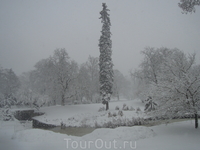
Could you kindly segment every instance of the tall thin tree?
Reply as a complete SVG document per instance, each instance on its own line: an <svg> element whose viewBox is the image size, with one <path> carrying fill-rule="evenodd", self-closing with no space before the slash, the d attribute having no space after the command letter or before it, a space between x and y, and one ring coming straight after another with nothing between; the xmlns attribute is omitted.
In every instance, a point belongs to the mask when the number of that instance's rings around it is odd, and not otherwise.
<svg viewBox="0 0 200 150"><path fill-rule="evenodd" d="M100 52L99 63L100 74L99 78L100 84L100 94L102 99L102 103L105 104L106 104L106 110L110 109L109 108L109 101L112 93L113 81L113 65L111 56L112 54L112 49L111 51L112 45L110 28L111 25L109 16L111 16L108 13L109 9L107 9L106 3L102 3L103 9L100 13L101 17L99 18L103 24L101 33L103 34L100 36L99 45Z"/></svg>

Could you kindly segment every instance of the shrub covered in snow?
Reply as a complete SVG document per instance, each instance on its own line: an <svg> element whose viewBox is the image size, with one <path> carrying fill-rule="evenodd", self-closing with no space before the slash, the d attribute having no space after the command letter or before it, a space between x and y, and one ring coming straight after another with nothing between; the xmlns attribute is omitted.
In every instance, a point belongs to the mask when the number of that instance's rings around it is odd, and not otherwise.
<svg viewBox="0 0 200 150"><path fill-rule="evenodd" d="M99 112L105 111L106 110L105 107L100 107L98 111Z"/></svg>
<svg viewBox="0 0 200 150"><path fill-rule="evenodd" d="M116 105L115 110L119 110L120 109L118 105L117 107Z"/></svg>
<svg viewBox="0 0 200 150"><path fill-rule="evenodd" d="M136 110L136 112L141 112L141 110L139 106Z"/></svg>
<svg viewBox="0 0 200 150"><path fill-rule="evenodd" d="M124 111L128 111L129 109L128 105L127 107L126 105L123 109Z"/></svg>
<svg viewBox="0 0 200 150"><path fill-rule="evenodd" d="M112 117L112 116L111 112L108 112L108 117Z"/></svg>
<svg viewBox="0 0 200 150"><path fill-rule="evenodd" d="M116 117L117 115L117 113L116 112L110 113L112 112L108 112L108 117Z"/></svg>
<svg viewBox="0 0 200 150"><path fill-rule="evenodd" d="M146 101L145 99L145 107L144 111L146 111L146 112L155 110L157 106L157 103L154 102L151 96L150 95Z"/></svg>
<svg viewBox="0 0 200 150"><path fill-rule="evenodd" d="M1 114L0 112L1 116L0 114L0 120L7 121L14 120L14 116L13 115L10 111L9 109L2 109L0 110Z"/></svg>
<svg viewBox="0 0 200 150"><path fill-rule="evenodd" d="M135 111L135 109L131 106L129 110L131 111Z"/></svg>
<svg viewBox="0 0 200 150"><path fill-rule="evenodd" d="M123 116L123 111L121 110L119 110L118 113L119 116Z"/></svg>
<svg viewBox="0 0 200 150"><path fill-rule="evenodd" d="M132 121L134 125L142 125L146 124L144 120L144 118L139 118L141 117L135 118L133 116Z"/></svg>
<svg viewBox="0 0 200 150"><path fill-rule="evenodd" d="M61 123L61 129L65 129L66 128L66 124L62 122Z"/></svg>
<svg viewBox="0 0 200 150"><path fill-rule="evenodd" d="M117 115L117 113L115 112L111 115L114 117L118 116Z"/></svg>
<svg viewBox="0 0 200 150"><path fill-rule="evenodd" d="M127 106L126 105L126 104L124 102L122 109Z"/></svg>
<svg viewBox="0 0 200 150"><path fill-rule="evenodd" d="M105 122L102 124L101 125L96 122L95 123L95 127L99 127L110 128L114 128L122 126L129 126L142 125L146 124L146 123L143 118L137 117L139 118L134 118L134 117L131 119L120 117L113 117L112 119L106 122Z"/></svg>
<svg viewBox="0 0 200 150"><path fill-rule="evenodd" d="M127 111L129 110L129 107L125 104L123 104L123 106L122 110Z"/></svg>

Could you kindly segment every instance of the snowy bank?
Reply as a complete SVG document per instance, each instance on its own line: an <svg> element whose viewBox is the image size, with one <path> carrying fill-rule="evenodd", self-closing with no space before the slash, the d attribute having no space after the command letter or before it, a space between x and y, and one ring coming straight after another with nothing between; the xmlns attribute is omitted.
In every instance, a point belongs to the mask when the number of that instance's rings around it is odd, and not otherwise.
<svg viewBox="0 0 200 150"><path fill-rule="evenodd" d="M38 129L29 129L20 127L20 123L16 121L12 121L4 122L0 121L0 149L3 150L9 149L10 150L40 150L38 149L46 150L50 150L59 149L63 150L66 149L70 150L75 149L90 149L94 150L99 149L107 149L111 150L118 149L125 149L130 150L134 148L138 150L170 150L186 150L190 149L194 150L198 150L200 146L200 141L199 143L200 135L200 129L193 129L194 121L188 120L190 121L176 122L166 125L164 124L152 127L144 127L140 126L128 127L120 127L113 129L103 128L94 130L93 132L82 137L69 136L65 134L55 133L51 131ZM13 130L17 127L18 130Z"/></svg>

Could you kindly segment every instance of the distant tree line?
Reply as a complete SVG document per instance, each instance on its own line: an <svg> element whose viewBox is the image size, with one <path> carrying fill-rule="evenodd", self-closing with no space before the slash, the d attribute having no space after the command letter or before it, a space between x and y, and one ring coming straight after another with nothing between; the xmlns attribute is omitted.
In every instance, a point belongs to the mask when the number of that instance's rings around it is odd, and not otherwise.
<svg viewBox="0 0 200 150"><path fill-rule="evenodd" d="M15 96L16 93L20 86L20 82L18 78L15 74L12 69L6 69L0 68L0 107L8 106L13 105L17 102L17 100Z"/></svg>
<svg viewBox="0 0 200 150"><path fill-rule="evenodd" d="M38 61L35 65L33 70L24 73L18 77L13 71L12 69L8 69L0 68L0 107L9 107L13 105L36 107L55 105L75 104L80 103L97 103L101 102L100 94L99 73L99 61L98 57L89 56L87 61L80 65L76 62L70 58L67 52L64 48L54 50L53 55L45 59ZM131 87L130 80L125 77L119 70L114 70L115 74L114 79L114 84L113 93L112 97L116 99L125 98L130 99L132 95L131 91Z"/></svg>

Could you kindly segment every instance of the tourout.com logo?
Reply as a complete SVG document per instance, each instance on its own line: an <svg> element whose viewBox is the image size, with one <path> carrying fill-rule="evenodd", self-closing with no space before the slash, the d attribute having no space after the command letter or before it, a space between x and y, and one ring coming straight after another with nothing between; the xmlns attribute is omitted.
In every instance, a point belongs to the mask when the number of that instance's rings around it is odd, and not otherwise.
<svg viewBox="0 0 200 150"><path fill-rule="evenodd" d="M91 140L85 141L87 140L81 140L77 141L70 138L66 138L64 139L66 142L66 149L70 149L68 148L75 149L102 149L106 150L113 149L136 149L137 145L136 146L136 141L120 141L114 140L110 141L106 141L102 139Z"/></svg>

